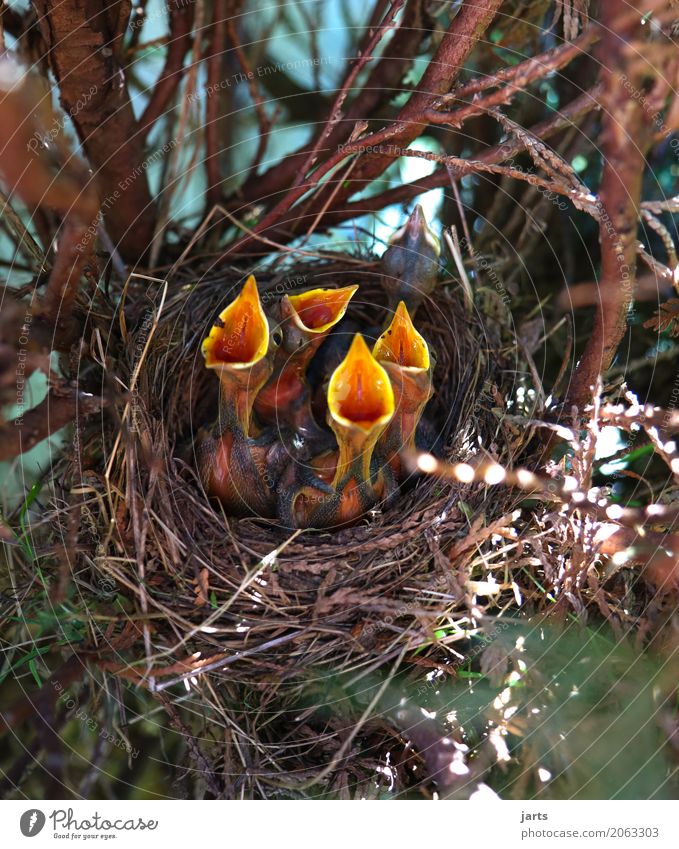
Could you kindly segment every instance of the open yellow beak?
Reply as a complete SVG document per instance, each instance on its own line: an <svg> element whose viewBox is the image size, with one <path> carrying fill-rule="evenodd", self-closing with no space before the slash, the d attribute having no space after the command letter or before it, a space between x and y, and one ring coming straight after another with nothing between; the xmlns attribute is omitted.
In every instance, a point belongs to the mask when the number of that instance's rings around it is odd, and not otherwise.
<svg viewBox="0 0 679 849"><path fill-rule="evenodd" d="M250 275L238 297L222 311L207 337L202 344L202 351L207 368L219 370L223 369L238 370L251 367L266 355L269 342L269 325L261 304L254 276Z"/></svg>
<svg viewBox="0 0 679 849"><path fill-rule="evenodd" d="M400 301L396 310L393 320L385 332L377 340L373 349L373 357L380 362L393 363L405 369L429 370L430 364L430 358L428 346L424 339L414 327L405 303Z"/></svg>
<svg viewBox="0 0 679 849"><path fill-rule="evenodd" d="M387 425L394 413L394 395L390 380L386 371L374 358L361 335L357 333L345 358L332 374L328 389L328 405L329 413L333 421L344 427L356 427L368 434Z"/></svg>
<svg viewBox="0 0 679 849"><path fill-rule="evenodd" d="M286 296L285 299L291 308L292 319L300 329L311 334L321 334L325 333L341 320L345 314L349 303L354 294L359 289L358 284L337 289L331 289L319 288L296 295Z"/></svg>

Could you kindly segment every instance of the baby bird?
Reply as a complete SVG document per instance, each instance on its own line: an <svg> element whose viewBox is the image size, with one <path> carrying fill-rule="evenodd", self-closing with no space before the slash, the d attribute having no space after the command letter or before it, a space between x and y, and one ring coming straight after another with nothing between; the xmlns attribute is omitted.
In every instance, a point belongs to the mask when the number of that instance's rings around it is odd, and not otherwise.
<svg viewBox="0 0 679 849"><path fill-rule="evenodd" d="M373 357L362 336L357 333L345 358L332 375L328 387L328 422L336 437L338 446L336 457L328 455L316 461L318 470L317 485L301 487L287 506L286 518L298 527L326 527L345 524L358 518L378 501L379 495L371 476L371 462L375 445L394 415L394 395L387 372ZM327 481L332 471L331 494L327 493Z"/></svg>
<svg viewBox="0 0 679 849"><path fill-rule="evenodd" d="M215 372L220 382L220 410L216 436L203 439L198 446L200 476L207 491L221 500L231 514L240 516L253 514L270 518L275 515L275 487L283 461L279 445L267 433L254 440L252 432L252 409L256 395L272 374L275 349L270 340L269 325L261 305L255 279L250 275L237 298L222 311L201 347L206 367Z"/></svg>
<svg viewBox="0 0 679 849"><path fill-rule="evenodd" d="M428 227L422 208L418 203L404 226L396 231L389 240L389 245L382 258L382 274L381 283L387 294L389 308L392 312L400 301L404 301L412 317L424 299L431 295L437 283L438 265L441 249L440 241Z"/></svg>
<svg viewBox="0 0 679 849"><path fill-rule="evenodd" d="M395 412L377 443L376 455L378 464L391 470L395 482L402 478L401 450L414 450L416 429L426 405L432 394L431 360L427 343L414 327L406 305L402 300L398 305L393 320L385 332L379 337L373 349L373 355L389 376L395 399ZM386 476L385 481L386 490L393 490L393 482Z"/></svg>
<svg viewBox="0 0 679 849"><path fill-rule="evenodd" d="M318 427L311 410L310 391L306 374L310 361L331 330L345 315L348 305L359 286L354 285L336 289L319 288L296 295L284 296L280 304L280 327L283 337L282 343L276 354L273 373L255 399L255 412L261 421L268 424L282 424L292 429L303 440L326 441L328 435Z"/></svg>

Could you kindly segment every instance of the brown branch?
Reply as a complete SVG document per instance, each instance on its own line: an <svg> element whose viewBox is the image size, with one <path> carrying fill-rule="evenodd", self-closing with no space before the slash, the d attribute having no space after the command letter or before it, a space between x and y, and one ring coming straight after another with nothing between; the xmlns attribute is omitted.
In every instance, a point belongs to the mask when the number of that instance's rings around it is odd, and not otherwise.
<svg viewBox="0 0 679 849"><path fill-rule="evenodd" d="M375 32L369 42L368 49L364 55L358 58L344 82L334 101L329 118L321 134L313 145L293 182L292 187L284 196L264 217L254 231L256 236L260 235L282 218L299 198L306 193L311 185L316 185L337 163L348 155L346 151L339 150L319 167L310 182L304 182L305 176L314 165L321 150L332 132L333 127L337 125L341 118L341 108L357 75L371 57L373 51L387 30L393 26L393 17L404 0L393 0L382 24ZM252 235L243 237L225 251L222 258L238 252L252 242ZM393 131L388 129L382 132L388 135Z"/></svg>
<svg viewBox="0 0 679 849"><path fill-rule="evenodd" d="M255 174L265 154L272 126L278 111L278 106L271 117L267 115L264 105L264 99L259 93L254 73L251 68L238 37L233 19L226 22L226 31L235 52L237 60L245 77L252 102L253 102L259 126L259 139L257 148L248 172L248 173ZM221 192L214 199L215 204L221 197Z"/></svg>
<svg viewBox="0 0 679 849"><path fill-rule="evenodd" d="M393 139L394 144L405 148L425 130L427 123L423 116L433 97L440 96L448 92L462 69L465 61L494 18L503 0L477 0L477 2L463 5L445 34L433 58L427 67L415 91L398 115L396 121L401 130ZM391 162L390 158L377 154L364 157L352 182L371 181L381 174ZM347 190L348 196L358 190L361 185L354 185Z"/></svg>
<svg viewBox="0 0 679 849"><path fill-rule="evenodd" d="M158 79L154 84L152 94L146 107L139 120L140 133L144 136L148 133L158 119L164 115L168 105L176 92L182 77L185 57L191 45L191 36L194 14L194 3L179 6L170 2L167 6L169 16L170 38L163 68Z"/></svg>
<svg viewBox="0 0 679 849"><path fill-rule="evenodd" d="M347 96L360 72L371 58L373 52L383 37L395 24L395 15L405 0L392 0L388 10L379 28L377 28L369 40L364 53L358 56L337 95L333 103L327 123L308 155L291 187L297 188L304 182L305 176L315 164L319 153L330 136L334 127L338 124L342 117L342 108Z"/></svg>
<svg viewBox="0 0 679 849"><path fill-rule="evenodd" d="M625 0L603 0L601 12L602 20L606 21L601 40L602 100L603 114L601 140L603 155L603 171L598 203L601 253L600 304L595 316L594 327L567 391L567 404L582 407L590 400L599 377L611 364L627 326L627 312L633 298L637 247L637 224L646 152L652 140L651 125L639 100L629 96L629 85L643 91L643 79L629 67L626 45L642 36L641 16L630 16Z"/></svg>
<svg viewBox="0 0 679 849"><path fill-rule="evenodd" d="M213 770L208 760L201 749L196 738L182 719L178 710L171 700L163 693L156 693L155 697L161 702L168 716L170 723L182 738L190 755L194 762L197 770L205 781L209 790L216 799L224 798L223 790L218 781L217 775Z"/></svg>
<svg viewBox="0 0 679 849"><path fill-rule="evenodd" d="M513 138L473 156L477 163L492 165L514 157L524 151L530 138L548 139L564 129L571 126L585 115L599 107L600 88L596 87L590 91L584 93L567 105L554 117L539 123L524 132L525 138ZM338 208L328 210L323 219L322 227L326 228L396 203L404 203L421 193L448 184L450 177L449 171L444 167L419 180L389 189L380 194L350 203ZM318 215L313 211L301 214L295 209L289 217L281 221L271 238L285 238L298 229L305 228L309 219ZM350 152L369 140L364 139L353 147L348 145L342 150ZM343 157L339 154L336 158L337 162ZM379 134L375 134L370 138L375 139ZM386 130L382 135L387 136Z"/></svg>
<svg viewBox="0 0 679 849"><path fill-rule="evenodd" d="M0 102L0 171L12 193L17 193L30 208L50 208L64 217L57 238L57 246L44 298L35 310L44 325L49 325L50 333L43 333L43 343L58 350L67 350L77 329L74 322L71 307L86 267L97 268L94 252L99 204L94 185L84 163L70 153L60 132L60 121L45 104L42 93L30 78L25 78L21 84L5 94ZM53 154L48 160L43 142L44 137L49 138Z"/></svg>
<svg viewBox="0 0 679 849"><path fill-rule="evenodd" d="M597 281L589 280L579 282L562 288L554 300L554 308L557 314L572 313L573 310L597 305L600 298L599 285ZM657 274L647 273L636 277L634 289L634 298L636 302L647 301L658 303L661 298L669 297L673 291L671 281L661 279Z"/></svg>
<svg viewBox="0 0 679 849"><path fill-rule="evenodd" d="M205 118L205 164L207 187L207 200L210 208L221 200L221 174L219 158L219 85L223 64L222 45L225 39L226 23L225 17L226 13L225 0L215 0L212 25L209 33L207 67Z"/></svg>
<svg viewBox="0 0 679 849"><path fill-rule="evenodd" d="M96 222L89 225L66 218L58 235L58 248L50 274L47 287L39 311L41 320L54 327L54 337L52 343L54 350L66 351L78 334L79 325L72 311L72 306L78 291L83 273L89 268L91 272L97 268L94 253L94 245L96 238Z"/></svg>
<svg viewBox="0 0 679 849"><path fill-rule="evenodd" d="M152 240L155 214L145 171L141 167L145 157L143 137L138 130L119 58L120 45L129 15L130 3L126 0L112 5L99 0L94 0L85 7L77 0L34 0L41 31L49 52L49 63L58 83L62 107L71 116L88 158L93 166L106 212L106 223L109 234L123 256L132 261L139 259Z"/></svg>
<svg viewBox="0 0 679 849"><path fill-rule="evenodd" d="M71 387L55 385L41 403L13 421L0 425L0 462L8 461L28 451L40 442L67 425L101 410L104 405L103 399L80 394Z"/></svg>
<svg viewBox="0 0 679 849"><path fill-rule="evenodd" d="M466 463L449 463L438 459L429 454L414 455L403 452L402 459L411 473L423 473L443 479L465 484L480 482L491 486L502 485L516 488L545 502L566 505L568 510L585 514L601 522L612 522L622 526L636 529L647 524L661 524L672 528L679 520L679 506L676 502L667 504L654 503L642 508L621 507L618 503L601 502L601 496L592 492L572 475L555 478L523 468L512 469L505 467L492 460L481 459L473 465ZM552 426L556 435L569 440L575 439L575 434L566 428ZM532 422L533 426L547 423Z"/></svg>
<svg viewBox="0 0 679 849"><path fill-rule="evenodd" d="M442 98L438 106L447 105L451 100L456 101L506 82L506 85L484 98L474 98L473 102L451 111L439 111L438 107L425 110L424 115L428 122L458 128L467 120L500 105L508 104L515 95L534 82L564 67L578 57L584 55L590 46L597 40L598 30L592 27L580 36L576 41L562 45L523 62L516 66L504 69L488 77L475 81Z"/></svg>

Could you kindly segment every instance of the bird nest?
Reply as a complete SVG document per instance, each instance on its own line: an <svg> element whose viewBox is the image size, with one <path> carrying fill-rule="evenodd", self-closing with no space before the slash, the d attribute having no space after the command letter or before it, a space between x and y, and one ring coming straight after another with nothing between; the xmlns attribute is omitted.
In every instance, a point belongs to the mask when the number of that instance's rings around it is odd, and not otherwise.
<svg viewBox="0 0 679 849"><path fill-rule="evenodd" d="M124 633L122 643L111 633L98 658L122 676L159 689L209 673L274 684L306 677L311 669L352 667L385 662L406 647L430 642L437 623L464 601L464 589L451 574L445 551L469 526L469 511L482 508L486 488L467 489L460 508L460 485L412 475L390 506L379 505L356 526L334 531L290 531L264 520L231 518L205 493L197 472L195 445L199 429L216 416L219 384L204 367L199 346L217 315L242 286L242 275L224 276L184 266L167 278L132 277L111 309L92 312L92 349L102 357L104 383L119 396L99 422L82 433L82 482L74 487L76 454L66 459L64 499L80 498L84 514L80 552L90 573L88 584L123 600L130 617L122 615L114 631ZM491 339L478 314L466 307L457 286L443 284L418 316L418 326L435 353L434 395L426 411L440 457L463 460L478 443L491 444L500 462L508 450L491 431L493 398L484 396L484 387L497 364ZM367 325L383 322L384 300L376 262L314 260L276 274L257 276L263 302L307 287L362 284L351 313ZM485 512L501 513L504 506L496 496Z"/></svg>
<svg viewBox="0 0 679 849"><path fill-rule="evenodd" d="M231 727L234 704L251 739L280 756L281 734L296 753L295 771L313 770L343 753L341 733L307 756L302 728L288 736L274 721L279 707L325 705L338 676L372 676L410 656L426 672L441 658L441 623L457 628L479 615L467 585L469 576L457 568L449 552L474 530L489 528L517 502L510 489L491 492L483 483L462 484L412 473L393 502L375 508L351 528L290 531L265 520L232 518L205 492L197 468L196 445L200 430L216 417L219 384L205 367L200 347L216 316L243 286L243 271L217 273L193 263L153 277L133 275L119 291L102 292L89 314L88 347L80 366L81 387L110 399L100 419L77 429L72 451L66 451L54 476L58 509L50 518L76 560L71 570L87 615L90 638L78 653L98 670L146 689L164 704L176 729L191 737L173 706L188 695L206 720ZM513 384L502 388L502 376L515 381L515 349L497 322L485 323L450 277L418 314L417 325L435 354L434 393L425 413L436 435L434 455L460 462L481 450L507 464L527 439L527 431L510 431L498 425L499 393L515 391ZM257 280L263 302L304 288L361 283L352 306L352 315L366 326L384 322L384 300L377 261L353 257L311 260L279 272L258 271ZM212 794L228 796L234 789L214 788ZM80 513L80 530L75 530L73 516ZM254 796L278 793L252 789ZM224 751L217 740L216 761ZM202 774L212 769L200 760Z"/></svg>

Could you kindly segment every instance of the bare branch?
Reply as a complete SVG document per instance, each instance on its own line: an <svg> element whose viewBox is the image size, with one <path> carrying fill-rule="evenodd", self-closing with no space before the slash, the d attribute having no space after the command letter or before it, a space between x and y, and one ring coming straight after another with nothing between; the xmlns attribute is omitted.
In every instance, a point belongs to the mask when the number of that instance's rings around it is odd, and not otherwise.
<svg viewBox="0 0 679 849"><path fill-rule="evenodd" d="M49 51L49 62L59 85L62 107L72 118L88 158L93 166L106 212L106 224L111 237L123 256L133 261L141 257L151 243L155 215L145 170L135 171L144 161L144 144L134 116L119 55L121 40L129 15L130 4L128 0L113 5L95 0L87 7L87 16L78 0L34 0L42 34Z"/></svg>
<svg viewBox="0 0 679 849"><path fill-rule="evenodd" d="M97 412L105 405L103 399L81 394L71 387L54 386L42 402L27 412L20 418L0 426L0 462L10 460L31 449L40 442L67 425L75 422L79 419Z"/></svg>
<svg viewBox="0 0 679 849"><path fill-rule="evenodd" d="M627 312L633 298L637 248L637 224L646 152L652 140L651 127L640 101L629 94L629 85L642 89L643 79L639 73L632 77L626 45L643 35L640 15L632 16L625 0L603 0L601 18L607 22L601 41L603 114L601 140L604 158L603 171L598 203L600 242L602 254L600 288L601 297L593 329L567 391L567 404L583 407L591 397L598 379L610 366L627 327Z"/></svg>
<svg viewBox="0 0 679 849"><path fill-rule="evenodd" d="M151 97L139 121L140 132L145 136L158 119L164 115L171 100L177 90L182 77L185 57L191 45L191 35L194 13L194 3L184 5L168 4L170 36L164 66L158 79L154 84Z"/></svg>

